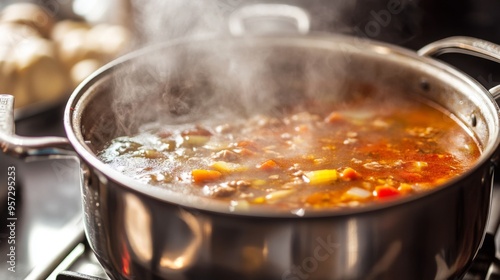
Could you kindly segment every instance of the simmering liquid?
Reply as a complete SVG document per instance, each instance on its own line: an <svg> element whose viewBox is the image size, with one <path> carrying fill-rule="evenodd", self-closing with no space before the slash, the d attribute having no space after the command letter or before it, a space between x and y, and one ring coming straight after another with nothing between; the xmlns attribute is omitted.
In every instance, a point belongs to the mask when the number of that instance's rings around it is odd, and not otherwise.
<svg viewBox="0 0 500 280"><path fill-rule="evenodd" d="M341 105L312 102L273 112L267 115L257 115L246 118L228 118L224 121L201 121L197 123L178 125L157 125L136 135L119 137L110 142L98 155L100 159L122 173L144 183L191 195L206 196L232 204L247 207L256 204L264 204L287 209L356 207L368 204L378 203L407 196L434 188L448 180L461 174L472 166L480 155L480 149L472 136L446 112L428 104L414 99L406 100L393 98L384 101L368 100Z"/></svg>

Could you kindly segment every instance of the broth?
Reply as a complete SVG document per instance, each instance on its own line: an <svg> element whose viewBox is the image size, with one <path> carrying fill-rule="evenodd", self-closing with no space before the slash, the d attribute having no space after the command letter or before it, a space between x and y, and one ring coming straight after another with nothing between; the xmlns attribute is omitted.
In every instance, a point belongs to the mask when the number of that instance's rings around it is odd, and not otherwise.
<svg viewBox="0 0 500 280"><path fill-rule="evenodd" d="M278 108L269 114L244 117L231 117L197 121L189 124L169 125L158 124L145 126L138 135L119 137L110 142L98 155L101 160L117 170L141 182L170 189L190 195L206 196L231 203L235 201L240 205L264 204L287 209L353 207L395 199L432 189L461 174L472 166L480 155L481 151L473 136L445 110L422 100L406 99L395 95L388 98L366 98L343 104L325 104L314 100L285 108Z"/></svg>

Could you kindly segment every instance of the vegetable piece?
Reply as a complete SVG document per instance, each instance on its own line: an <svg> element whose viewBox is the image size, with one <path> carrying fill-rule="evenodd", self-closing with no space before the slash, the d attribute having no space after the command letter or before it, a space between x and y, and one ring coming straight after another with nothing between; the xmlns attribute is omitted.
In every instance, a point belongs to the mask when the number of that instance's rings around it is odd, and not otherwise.
<svg viewBox="0 0 500 280"><path fill-rule="evenodd" d="M349 196L358 199L364 199L369 198L372 194L368 191L364 189L357 187L352 187L345 193Z"/></svg>
<svg viewBox="0 0 500 280"><path fill-rule="evenodd" d="M161 143L159 148L161 151L165 151L172 152L176 150L177 144L175 140L169 139L164 139L160 141Z"/></svg>
<svg viewBox="0 0 500 280"><path fill-rule="evenodd" d="M231 212L238 211L248 211L250 206L248 202L244 200L233 200L230 202L230 206L229 209Z"/></svg>
<svg viewBox="0 0 500 280"><path fill-rule="evenodd" d="M194 169L196 170L192 170L191 174L194 182L197 183L201 183L209 181L215 181L221 178L222 177L222 173L218 171L214 170L210 170Z"/></svg>
<svg viewBox="0 0 500 280"><path fill-rule="evenodd" d="M334 123L345 120L344 116L341 113L337 112L332 112L332 113L328 115L325 119L325 122L330 123Z"/></svg>
<svg viewBox="0 0 500 280"><path fill-rule="evenodd" d="M377 119L373 121L372 125L377 128L381 129L385 129L389 127L391 125L388 122L381 119Z"/></svg>
<svg viewBox="0 0 500 280"><path fill-rule="evenodd" d="M402 171L398 174L400 178L401 178L408 183L414 183L418 182L422 180L422 175L418 173L403 171Z"/></svg>
<svg viewBox="0 0 500 280"><path fill-rule="evenodd" d="M265 197L265 199L268 201L275 201L288 196L295 192L295 190L280 190L269 193Z"/></svg>
<svg viewBox="0 0 500 280"><path fill-rule="evenodd" d="M338 179L338 175L337 170L333 169L323 169L325 170L320 170L305 172L304 173L303 179L308 183L311 185L320 185L332 183Z"/></svg>
<svg viewBox="0 0 500 280"><path fill-rule="evenodd" d="M257 149L258 151L258 147L256 143L251 141L241 141L236 144L237 147L245 148L256 151Z"/></svg>
<svg viewBox="0 0 500 280"><path fill-rule="evenodd" d="M267 181L265 180L259 179L254 180L252 181L252 185L259 186L263 186L267 184Z"/></svg>
<svg viewBox="0 0 500 280"><path fill-rule="evenodd" d="M259 165L257 165L257 168L264 171L271 171L276 169L280 167L279 166L274 160L268 160Z"/></svg>
<svg viewBox="0 0 500 280"><path fill-rule="evenodd" d="M404 183L401 183L399 187L398 186L398 191L402 194L406 194L412 192L413 190L412 185Z"/></svg>
<svg viewBox="0 0 500 280"><path fill-rule="evenodd" d="M268 194L264 197L258 197L252 200L252 203L257 204L263 204L267 202L270 203L275 202L280 199L284 198L290 195L296 191L294 190L277 190L279 191L275 191Z"/></svg>
<svg viewBox="0 0 500 280"><path fill-rule="evenodd" d="M115 139L110 145L108 149L114 153L116 153L119 155L121 155L129 153L133 153L139 150L139 148L143 146L142 145L138 143L131 141L123 141L119 139Z"/></svg>
<svg viewBox="0 0 500 280"><path fill-rule="evenodd" d="M352 168L348 167L349 168L344 169L340 176L341 176L342 179L346 181L350 181L361 177L361 176L357 171Z"/></svg>
<svg viewBox="0 0 500 280"><path fill-rule="evenodd" d="M211 169L212 168L222 173L228 173L243 172L247 170L248 169L247 167L240 164L222 161L217 161L211 165Z"/></svg>
<svg viewBox="0 0 500 280"><path fill-rule="evenodd" d="M390 186L379 186L375 188L374 195L375 196L379 198L387 198L397 196L401 193L395 188Z"/></svg>
<svg viewBox="0 0 500 280"><path fill-rule="evenodd" d="M297 126L293 129L297 132L302 133L306 133L310 131L308 130L310 130L308 126L304 124L302 124Z"/></svg>
<svg viewBox="0 0 500 280"><path fill-rule="evenodd" d="M182 144L183 146L192 147L197 147L202 146L207 143L210 139L210 137L209 136L193 135L189 135L183 137L184 140Z"/></svg>

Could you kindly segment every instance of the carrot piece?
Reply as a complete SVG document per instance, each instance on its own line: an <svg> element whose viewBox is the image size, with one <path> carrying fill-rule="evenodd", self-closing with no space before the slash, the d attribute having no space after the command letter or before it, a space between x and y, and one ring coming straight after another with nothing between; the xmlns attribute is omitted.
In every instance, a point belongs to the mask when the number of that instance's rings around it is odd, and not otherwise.
<svg viewBox="0 0 500 280"><path fill-rule="evenodd" d="M399 195L400 193L396 188L389 186L379 186L375 188L375 195L379 198L387 198Z"/></svg>
<svg viewBox="0 0 500 280"><path fill-rule="evenodd" d="M201 183L209 181L214 181L219 179L222 177L222 173L218 171L212 170L206 170L196 169L191 171L194 183Z"/></svg>
<svg viewBox="0 0 500 280"><path fill-rule="evenodd" d="M346 170L345 168L341 174L341 178L346 181L348 181L356 179L362 176L355 170L353 168L347 167Z"/></svg>
<svg viewBox="0 0 500 280"><path fill-rule="evenodd" d="M271 171L279 167L277 163L273 160L268 160L259 165L257 165L257 168L264 171Z"/></svg>
<svg viewBox="0 0 500 280"><path fill-rule="evenodd" d="M257 204L264 204L266 201L265 197L259 197L255 198L252 202L252 203Z"/></svg>

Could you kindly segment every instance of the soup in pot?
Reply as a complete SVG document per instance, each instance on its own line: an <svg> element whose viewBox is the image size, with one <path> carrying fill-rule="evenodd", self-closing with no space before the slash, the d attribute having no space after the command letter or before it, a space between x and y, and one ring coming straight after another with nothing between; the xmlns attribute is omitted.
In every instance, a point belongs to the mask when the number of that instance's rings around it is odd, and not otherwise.
<svg viewBox="0 0 500 280"><path fill-rule="evenodd" d="M406 98L391 97L384 100L372 99L340 104L311 101L276 110L270 113L243 117L220 118L211 121L207 118L188 124L159 124L146 126L136 135L119 137L110 142L98 155L100 159L115 169L141 182L190 195L206 196L232 204L245 205L267 205L287 209L315 209L353 207L382 202L412 195L432 189L468 170L480 156L480 148L472 134L448 112L428 101Z"/></svg>

